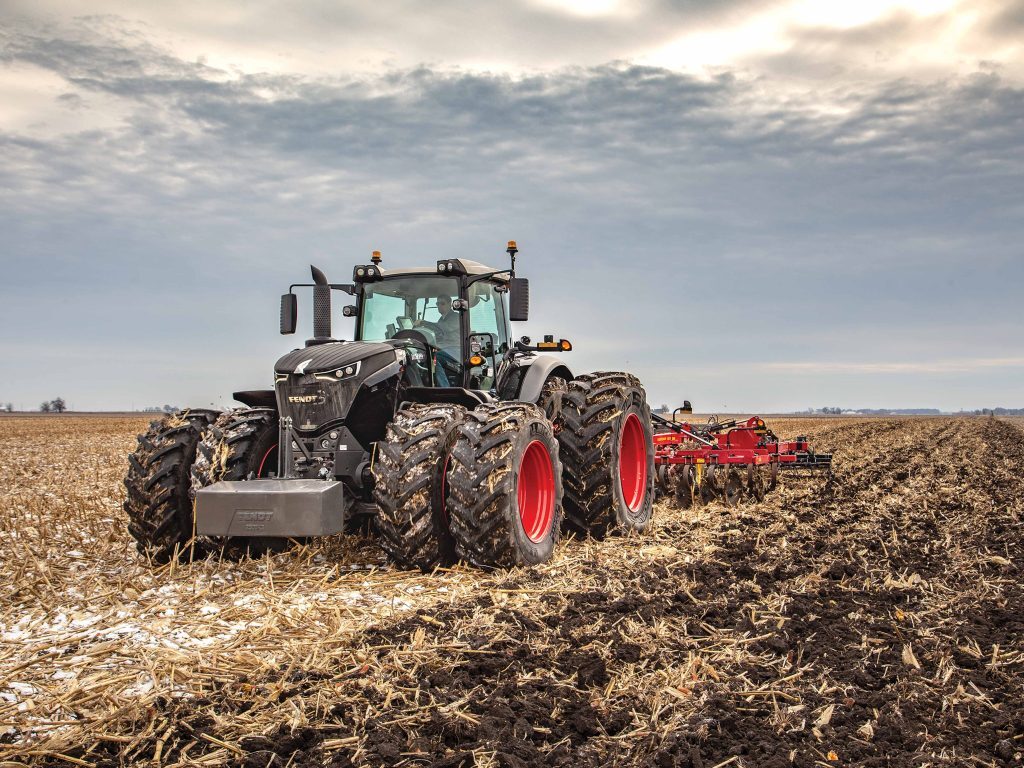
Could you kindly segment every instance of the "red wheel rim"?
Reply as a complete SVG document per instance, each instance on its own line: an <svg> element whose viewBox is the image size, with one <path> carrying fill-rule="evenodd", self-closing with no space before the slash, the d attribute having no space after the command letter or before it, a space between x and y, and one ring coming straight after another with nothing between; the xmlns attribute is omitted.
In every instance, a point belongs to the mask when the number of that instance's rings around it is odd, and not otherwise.
<svg viewBox="0 0 1024 768"><path fill-rule="evenodd" d="M276 461L269 467L266 466L269 458L272 454L276 454L277 448L277 444L270 447L263 457L260 463L259 468L256 474L256 478L265 478L270 471L277 472Z"/></svg>
<svg viewBox="0 0 1024 768"><path fill-rule="evenodd" d="M517 488L518 509L521 523L525 534L533 543L539 543L549 535L554 515L555 499L555 483L551 457L546 446L540 440L535 440L527 446L520 467Z"/></svg>
<svg viewBox="0 0 1024 768"><path fill-rule="evenodd" d="M622 496L630 512L637 512L645 500L648 474L646 441L643 427L639 418L635 413L628 414L621 430L619 444L619 474Z"/></svg>

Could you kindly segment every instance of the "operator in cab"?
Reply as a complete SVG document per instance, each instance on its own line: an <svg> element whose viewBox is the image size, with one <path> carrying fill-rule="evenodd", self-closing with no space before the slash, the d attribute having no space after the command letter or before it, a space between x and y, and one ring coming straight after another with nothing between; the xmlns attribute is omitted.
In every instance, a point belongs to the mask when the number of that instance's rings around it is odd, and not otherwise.
<svg viewBox="0 0 1024 768"><path fill-rule="evenodd" d="M435 370L435 378L438 386L459 386L463 370L460 362L462 351L461 322L460 314L452 308L453 298L446 294L439 294L435 297L435 305L440 318L430 324L435 328L438 348Z"/></svg>

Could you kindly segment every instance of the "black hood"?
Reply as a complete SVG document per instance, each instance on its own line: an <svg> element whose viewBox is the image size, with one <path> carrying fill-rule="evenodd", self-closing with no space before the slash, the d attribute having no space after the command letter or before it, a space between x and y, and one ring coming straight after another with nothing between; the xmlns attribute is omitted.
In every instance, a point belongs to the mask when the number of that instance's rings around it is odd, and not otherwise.
<svg viewBox="0 0 1024 768"><path fill-rule="evenodd" d="M387 353L394 359L394 346L379 342L335 342L316 345L294 350L281 357L275 365L275 373L280 374L311 374L332 371L382 353Z"/></svg>

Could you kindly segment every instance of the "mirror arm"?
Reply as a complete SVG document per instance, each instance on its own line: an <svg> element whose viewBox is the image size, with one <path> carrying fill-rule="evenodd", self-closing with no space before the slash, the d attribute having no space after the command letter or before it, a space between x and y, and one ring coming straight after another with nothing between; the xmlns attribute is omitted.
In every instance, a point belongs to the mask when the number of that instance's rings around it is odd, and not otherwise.
<svg viewBox="0 0 1024 768"><path fill-rule="evenodd" d="M505 269L479 275L472 275L470 279L466 281L466 285L471 285L482 280L485 280L501 274L511 273L509 269Z"/></svg>

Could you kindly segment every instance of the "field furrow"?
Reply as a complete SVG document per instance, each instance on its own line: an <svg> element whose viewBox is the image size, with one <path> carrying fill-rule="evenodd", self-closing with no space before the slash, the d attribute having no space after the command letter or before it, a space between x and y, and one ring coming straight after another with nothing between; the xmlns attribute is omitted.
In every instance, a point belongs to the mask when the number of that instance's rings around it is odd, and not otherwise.
<svg viewBox="0 0 1024 768"><path fill-rule="evenodd" d="M261 560L232 563L212 559L155 570L136 556L120 512L124 463L142 419L7 419L0 463L3 514L0 520L0 758L46 765L208 765L669 766L712 767L1019 765L1024 747L1024 620L1020 547L1024 498L1024 431L1008 421L989 419L769 419L778 434L808 434L817 449L834 452L834 478L790 476L763 502L730 509L717 503L684 512L660 503L653 532L640 538L563 542L551 562L537 569L489 572L461 568L426 576L387 569L372 539L332 539Z"/></svg>

